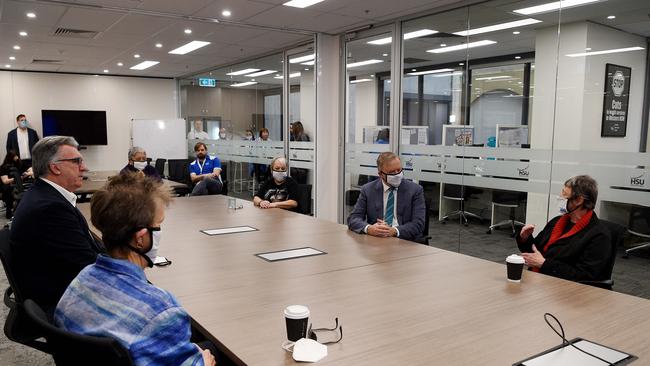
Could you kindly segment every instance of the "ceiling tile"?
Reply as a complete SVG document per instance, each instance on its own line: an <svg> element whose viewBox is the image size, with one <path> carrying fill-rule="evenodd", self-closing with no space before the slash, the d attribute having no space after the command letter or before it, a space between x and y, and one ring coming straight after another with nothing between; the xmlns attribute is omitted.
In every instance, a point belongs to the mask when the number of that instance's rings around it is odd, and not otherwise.
<svg viewBox="0 0 650 366"><path fill-rule="evenodd" d="M192 15L203 17L222 19L226 21L242 21L273 7L274 5L244 0L217 0ZM221 15L222 11L227 9L231 11L232 15L226 18Z"/></svg>
<svg viewBox="0 0 650 366"><path fill-rule="evenodd" d="M203 8L212 2L212 0L144 0L142 4L139 8L141 9L164 12L187 15L193 14L200 9Z"/></svg>
<svg viewBox="0 0 650 366"><path fill-rule="evenodd" d="M62 15L65 11L65 7L48 5L36 3L28 3L13 1L5 1L2 7L2 15L0 19L1 23L14 23L37 24L41 26L52 26L56 25ZM26 12L34 12L37 16L35 19L30 19L26 17Z"/></svg>
<svg viewBox="0 0 650 366"><path fill-rule="evenodd" d="M124 14L108 11L84 9L80 8L68 8L58 24L58 26L68 28L101 32L105 30L110 26L115 23L121 18L125 16Z"/></svg>
<svg viewBox="0 0 650 366"><path fill-rule="evenodd" d="M135 14L129 14L122 18L110 28L106 32L122 35L135 35L140 36L156 34L170 24L169 19L165 18L150 16Z"/></svg>

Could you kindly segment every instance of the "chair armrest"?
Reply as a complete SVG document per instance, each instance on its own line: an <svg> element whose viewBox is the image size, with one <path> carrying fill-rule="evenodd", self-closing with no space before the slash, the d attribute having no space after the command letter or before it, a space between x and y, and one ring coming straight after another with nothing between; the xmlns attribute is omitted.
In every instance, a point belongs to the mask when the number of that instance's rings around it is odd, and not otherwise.
<svg viewBox="0 0 650 366"><path fill-rule="evenodd" d="M607 279L609 280L595 281L578 281L579 283L592 286L610 290L613 288L614 281L611 279Z"/></svg>
<svg viewBox="0 0 650 366"><path fill-rule="evenodd" d="M13 291L12 287L7 287L4 294L4 301L5 305L11 309L15 309L16 303L15 298L12 297Z"/></svg>

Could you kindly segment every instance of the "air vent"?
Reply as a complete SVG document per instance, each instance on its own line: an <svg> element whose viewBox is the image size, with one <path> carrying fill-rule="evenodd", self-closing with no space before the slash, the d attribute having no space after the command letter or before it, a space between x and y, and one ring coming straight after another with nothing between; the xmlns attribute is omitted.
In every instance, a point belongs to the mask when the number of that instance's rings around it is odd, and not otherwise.
<svg viewBox="0 0 650 366"><path fill-rule="evenodd" d="M84 30L65 28L60 27L54 31L53 36L62 37L81 38L90 39L95 37L99 33L95 31Z"/></svg>
<svg viewBox="0 0 650 366"><path fill-rule="evenodd" d="M41 59L40 59L33 59L31 63L31 64L42 65L60 65L64 64L64 61L62 60Z"/></svg>

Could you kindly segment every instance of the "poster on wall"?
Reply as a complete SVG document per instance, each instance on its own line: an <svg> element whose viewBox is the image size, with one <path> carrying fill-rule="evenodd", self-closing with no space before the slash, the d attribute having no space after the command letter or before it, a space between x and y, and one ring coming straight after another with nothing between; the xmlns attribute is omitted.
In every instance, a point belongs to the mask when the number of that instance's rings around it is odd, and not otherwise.
<svg viewBox="0 0 650 366"><path fill-rule="evenodd" d="M601 137L626 137L626 128L628 116L628 109L629 95L631 76L631 68L607 63L605 77L605 88L603 110L601 130Z"/></svg>

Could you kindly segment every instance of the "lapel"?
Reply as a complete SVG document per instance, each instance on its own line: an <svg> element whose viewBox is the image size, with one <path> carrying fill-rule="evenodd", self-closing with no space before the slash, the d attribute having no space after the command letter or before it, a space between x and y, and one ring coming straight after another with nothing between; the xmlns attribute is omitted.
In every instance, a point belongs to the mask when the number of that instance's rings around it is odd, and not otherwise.
<svg viewBox="0 0 650 366"><path fill-rule="evenodd" d="M383 218L384 216L383 197L383 185L381 179L382 178L377 178L375 182L375 187L374 185L373 189L378 198L376 199L375 200L374 204L375 206L376 218Z"/></svg>

